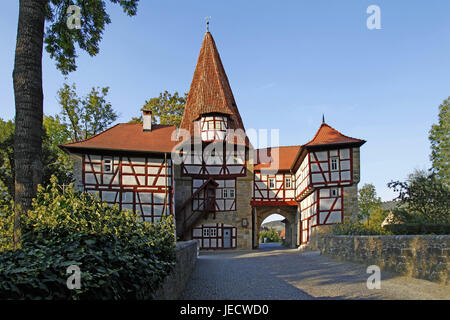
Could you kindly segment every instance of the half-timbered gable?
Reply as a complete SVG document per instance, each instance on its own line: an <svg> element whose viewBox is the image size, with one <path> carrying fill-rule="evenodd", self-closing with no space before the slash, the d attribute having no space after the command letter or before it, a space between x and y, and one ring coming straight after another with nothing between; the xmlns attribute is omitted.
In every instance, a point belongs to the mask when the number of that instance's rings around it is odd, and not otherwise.
<svg viewBox="0 0 450 320"><path fill-rule="evenodd" d="M80 190L98 195L101 200L111 204L117 204L119 208L131 210L145 220L154 222L164 215L173 214L174 209L173 202L173 165L166 145L156 152L157 142L152 139L164 137L165 143L169 143L168 138L164 133L170 133L175 128L167 126L154 126L153 132L145 132L141 124L121 124L87 140L62 146L66 150L76 155L76 159L81 162L81 172L76 178L75 186ZM135 146L136 150L125 152L126 148L132 147L136 140L142 143ZM125 141L126 135L131 133L136 135L133 140ZM106 147L114 144L116 149ZM150 150L144 149L150 144Z"/></svg>

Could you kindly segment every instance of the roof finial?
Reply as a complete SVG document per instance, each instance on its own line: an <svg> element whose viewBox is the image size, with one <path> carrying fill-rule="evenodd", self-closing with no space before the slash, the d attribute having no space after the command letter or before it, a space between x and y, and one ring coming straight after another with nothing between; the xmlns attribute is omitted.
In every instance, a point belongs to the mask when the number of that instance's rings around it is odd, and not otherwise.
<svg viewBox="0 0 450 320"><path fill-rule="evenodd" d="M207 16L206 18L205 16L206 24L206 32L209 32L209 22L210 24L209 20L211 19L211 16Z"/></svg>
<svg viewBox="0 0 450 320"><path fill-rule="evenodd" d="M325 117L323 113L322 122L323 123L325 123Z"/></svg>

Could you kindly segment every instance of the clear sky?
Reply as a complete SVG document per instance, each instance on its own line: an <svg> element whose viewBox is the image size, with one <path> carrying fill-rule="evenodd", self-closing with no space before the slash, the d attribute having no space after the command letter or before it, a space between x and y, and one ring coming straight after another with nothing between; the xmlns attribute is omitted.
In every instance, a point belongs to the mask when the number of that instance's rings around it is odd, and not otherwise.
<svg viewBox="0 0 450 320"><path fill-rule="evenodd" d="M210 30L216 42L246 128L280 129L280 145L297 145L309 142L319 127L324 113L328 124L347 135L367 140L361 151L361 184L373 183L383 200L391 200L395 194L385 186L392 179L404 179L415 169L430 168L428 131L437 118L439 104L450 95L450 0L413 1L349 0L342 1L322 0L299 1L231 0L224 1L198 0L141 0L136 18L126 17L118 6L109 5L112 22L106 29L98 55L93 58L79 51L78 70L67 77L69 82L75 82L81 95L86 94L92 86L110 86L109 100L120 115L118 122L125 122L137 115L145 101L165 90L183 93L188 91L205 30L205 16L212 16ZM14 115L14 100L12 78L19 1L2 1L0 16L0 118L11 119ZM49 116L59 112L55 94L65 80L45 52L43 62L44 112ZM381 8L381 30L368 30L366 8L373 3Z"/></svg>

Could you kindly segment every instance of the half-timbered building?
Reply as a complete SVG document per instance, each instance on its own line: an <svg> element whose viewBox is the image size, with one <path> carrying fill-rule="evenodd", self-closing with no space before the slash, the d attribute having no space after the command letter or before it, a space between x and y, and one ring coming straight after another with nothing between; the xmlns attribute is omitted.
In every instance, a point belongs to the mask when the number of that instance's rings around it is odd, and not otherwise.
<svg viewBox="0 0 450 320"><path fill-rule="evenodd" d="M261 224L266 217L274 213L279 213L285 217L287 243L292 247L308 243L315 228L342 222L357 214L357 185L359 181L359 149L366 141L345 136L323 121L314 138L306 144L301 145L254 150L245 133L245 128L213 37L208 31L203 40L180 127L153 124L151 112L144 111L142 124L121 123L84 141L67 144L60 146L69 153L74 161L75 186L80 190L98 194L102 200L134 212L145 220L154 222L164 215L175 215L177 238L181 240L196 239L201 249L249 249L258 247L258 234Z"/></svg>

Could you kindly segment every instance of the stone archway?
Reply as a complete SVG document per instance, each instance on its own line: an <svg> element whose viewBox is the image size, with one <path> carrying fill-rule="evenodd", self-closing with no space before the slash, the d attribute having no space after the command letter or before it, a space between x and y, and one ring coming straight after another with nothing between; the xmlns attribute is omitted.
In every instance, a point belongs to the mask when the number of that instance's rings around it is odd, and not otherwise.
<svg viewBox="0 0 450 320"><path fill-rule="evenodd" d="M287 220L286 225L286 240L285 242L288 247L293 248L297 247L298 243L298 221L297 206L258 206L253 208L253 217L254 221L253 236L253 249L259 248L259 230L263 221L268 217L273 214L278 214L282 216Z"/></svg>

